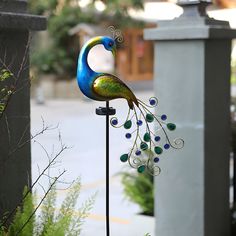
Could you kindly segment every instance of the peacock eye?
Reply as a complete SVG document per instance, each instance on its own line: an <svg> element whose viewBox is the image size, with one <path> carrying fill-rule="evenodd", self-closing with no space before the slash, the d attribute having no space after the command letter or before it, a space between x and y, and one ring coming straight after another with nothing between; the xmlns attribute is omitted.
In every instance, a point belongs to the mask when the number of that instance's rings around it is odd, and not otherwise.
<svg viewBox="0 0 236 236"><path fill-rule="evenodd" d="M114 45L113 44L112 42L109 42L109 45L110 47Z"/></svg>

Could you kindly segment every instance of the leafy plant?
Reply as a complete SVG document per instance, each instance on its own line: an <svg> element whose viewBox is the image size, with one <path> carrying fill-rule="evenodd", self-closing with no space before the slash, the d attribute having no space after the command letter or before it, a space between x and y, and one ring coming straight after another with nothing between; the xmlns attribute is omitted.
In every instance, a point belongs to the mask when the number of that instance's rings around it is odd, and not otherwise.
<svg viewBox="0 0 236 236"><path fill-rule="evenodd" d="M74 214L77 201L79 197L81 188L81 183L79 179L72 185L67 195L61 205L60 209L56 210L56 189L55 184L49 191L42 203L41 208L40 214L38 215L35 214L37 209L35 206L36 198L36 194L28 194L24 199L22 207L18 207L13 221L7 231L3 226L0 230L0 236L29 236L33 235L38 236L66 236L64 235L76 236L81 234L82 225L85 219L88 215L94 203L95 195L86 200L78 210L78 214ZM23 195L27 192L26 188Z"/></svg>
<svg viewBox="0 0 236 236"><path fill-rule="evenodd" d="M135 20L130 16L129 11L129 10L134 9L139 10L143 10L144 6L143 3L145 2L142 0L120 0L122 1L113 0L109 1L103 0L102 2L107 6L103 12L105 18L109 19L112 23L114 25L119 28L138 27L142 27L144 26L144 22L139 20ZM97 0L93 1L96 2L96 1Z"/></svg>
<svg viewBox="0 0 236 236"><path fill-rule="evenodd" d="M35 181L31 185L24 189L23 196L15 205L12 209L5 209L5 214L0 216L0 236L29 236L33 235L37 236L72 235L79 235L81 231L81 227L84 220L90 211L95 199L95 195L89 198L80 208L78 214L74 215L74 210L78 199L81 187L80 180L77 180L70 190L59 210L55 208L56 204L56 189L55 185L60 177L67 171L65 170L53 177L49 177L50 179L48 190L44 189L44 193L39 203L36 203L36 195L31 193L37 183L40 185L40 179L44 176L49 176L46 173L51 167L57 163L57 160L61 153L69 148L62 142L60 132L59 135L59 150L57 150L51 154L49 154L42 144L35 139L39 136L43 135L50 130L54 129L56 127L45 125L43 118L42 120L42 129L29 137L30 138L25 140L22 138L25 134L26 130L25 129L19 141L10 145L10 148L6 154L7 156L7 161L12 161L13 166L15 157L20 157L17 152L27 144L32 141L40 146L48 158L48 163L41 171L39 168L39 174ZM8 120L8 114L6 110L12 97L16 93L25 87L30 85L30 81L28 78L19 80L21 73L25 68L25 61L28 57L26 55L29 45L29 41L26 46L25 53L18 71L14 73L11 70L11 65L7 65L4 61L1 60L2 67L0 69L0 121L5 122L8 130L9 142L11 137L15 138L10 132ZM6 162L2 162L0 167L4 170ZM40 215L35 214L42 206ZM50 218L46 216L52 216Z"/></svg>
<svg viewBox="0 0 236 236"><path fill-rule="evenodd" d="M18 235L22 236L25 235L33 235L33 229L35 221L35 215L33 214L34 210L33 195L28 193L23 202L23 204L22 209L19 205L18 207L12 223L9 228L7 235L11 236L12 235ZM25 223L26 221L27 223L21 233L19 234L18 233L21 228ZM28 190L27 189L26 187L25 187L23 195L24 196ZM32 214L32 216L29 220L29 215L30 217Z"/></svg>
<svg viewBox="0 0 236 236"><path fill-rule="evenodd" d="M236 84L236 75L232 74L231 77L231 84L234 85Z"/></svg>
<svg viewBox="0 0 236 236"><path fill-rule="evenodd" d="M80 7L77 1L73 0L31 0L29 3L30 10L32 13L46 15L48 18L48 30L50 41L51 42L46 48L38 50L32 56L32 65L37 69L39 73L54 73L60 75L64 78L73 78L75 73L78 53L80 47L78 37L69 35L68 33L71 28L82 22L98 24L104 27L104 21L109 25L111 24L120 28L126 28L132 26L143 26L143 22L132 19L129 15L129 9L133 8L138 9L143 9L143 0L117 1L118 0L108 1L103 1L106 6L105 10L99 13L98 12L95 7L96 0L92 0L88 6L84 8Z"/></svg>
<svg viewBox="0 0 236 236"><path fill-rule="evenodd" d="M6 107L7 103L9 99L9 98L13 92L14 89L9 86L8 80L14 75L9 71L5 69L2 69L0 72L0 116L4 111Z"/></svg>
<svg viewBox="0 0 236 236"><path fill-rule="evenodd" d="M121 180L124 187L124 192L129 201L133 202L136 204L138 204L142 211L142 214L153 216L154 214L154 195L153 178L154 177L149 174L144 172L143 174L137 173L132 173L125 172L121 173L122 178Z"/></svg>

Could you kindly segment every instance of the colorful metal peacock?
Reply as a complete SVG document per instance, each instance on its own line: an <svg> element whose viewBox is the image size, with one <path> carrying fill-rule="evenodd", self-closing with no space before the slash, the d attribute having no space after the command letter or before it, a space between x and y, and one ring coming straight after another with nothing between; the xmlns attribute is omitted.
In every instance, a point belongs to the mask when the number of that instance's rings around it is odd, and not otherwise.
<svg viewBox="0 0 236 236"><path fill-rule="evenodd" d="M88 64L88 54L92 47L99 44L102 44L106 50L111 51L114 55L116 51L116 44L114 39L106 36L100 36L90 39L82 48L78 59L77 76L78 84L83 94L91 99L101 101L108 101L119 98L122 98L127 100L129 108L127 116L124 122L120 125L116 117L111 118L110 122L113 127L119 128L123 127L127 130L133 130L126 133L125 138L130 139L134 136L134 141L130 151L120 156L120 160L123 162L128 162L130 166L138 170L139 173L146 171L153 175L158 175L160 172L160 167L158 166L159 158L163 151L172 148L178 149L183 147L184 143L183 139L178 138L171 142L167 134L167 130L172 131L176 129L176 125L172 123L166 123L167 117L165 114L159 116L154 114L150 109L157 106L158 101L157 98L153 97L149 99L149 104L147 104L137 98L125 83L115 76L107 73L101 73L93 71ZM151 123L155 123L156 127L151 127ZM154 128L156 132L153 131Z"/></svg>

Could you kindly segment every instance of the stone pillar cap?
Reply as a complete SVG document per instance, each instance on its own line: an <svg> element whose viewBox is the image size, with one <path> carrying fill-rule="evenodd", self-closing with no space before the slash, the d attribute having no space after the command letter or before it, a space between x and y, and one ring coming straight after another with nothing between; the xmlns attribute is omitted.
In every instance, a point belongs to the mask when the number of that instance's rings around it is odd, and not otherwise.
<svg viewBox="0 0 236 236"><path fill-rule="evenodd" d="M182 6L184 11L181 16L172 20L159 21L157 28L149 29L144 30L144 38L148 40L168 40L195 39L199 39L216 38L223 39L230 38L228 39L236 38L236 30L230 28L228 21L220 21L209 17L206 12L206 7L212 2L208 0L179 0L178 5Z"/></svg>
<svg viewBox="0 0 236 236"><path fill-rule="evenodd" d="M203 3L212 4L212 1L210 0L178 0L177 4L180 5L187 5L198 4Z"/></svg>
<svg viewBox="0 0 236 236"><path fill-rule="evenodd" d="M0 0L0 12L19 12L23 13L27 11L27 0Z"/></svg>
<svg viewBox="0 0 236 236"><path fill-rule="evenodd" d="M0 29L5 29L24 30L28 30L35 31L42 30L46 29L46 18L43 16L38 16L30 14L27 13L27 0L0 0Z"/></svg>

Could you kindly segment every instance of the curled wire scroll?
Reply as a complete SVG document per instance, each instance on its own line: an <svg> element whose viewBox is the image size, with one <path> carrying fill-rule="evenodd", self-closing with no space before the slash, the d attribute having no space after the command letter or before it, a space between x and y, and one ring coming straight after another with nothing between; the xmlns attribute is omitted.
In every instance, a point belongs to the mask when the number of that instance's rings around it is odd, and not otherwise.
<svg viewBox="0 0 236 236"><path fill-rule="evenodd" d="M117 42L122 43L124 40L122 33L123 32L119 29L117 29L113 26L109 26L107 29L109 33L110 32L112 34L113 40L114 38Z"/></svg>

